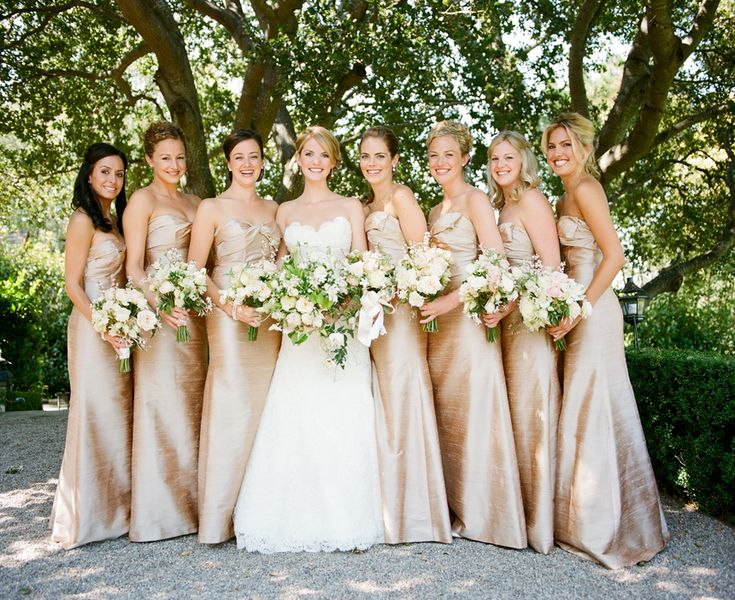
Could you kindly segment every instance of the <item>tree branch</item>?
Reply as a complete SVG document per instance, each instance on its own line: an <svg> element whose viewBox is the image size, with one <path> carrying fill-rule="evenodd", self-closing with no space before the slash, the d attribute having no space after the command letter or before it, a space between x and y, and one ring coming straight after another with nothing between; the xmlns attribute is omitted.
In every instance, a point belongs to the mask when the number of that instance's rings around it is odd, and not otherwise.
<svg viewBox="0 0 735 600"><path fill-rule="evenodd" d="M711 107L698 113L684 117L669 128L657 134L652 145L653 148L662 144L677 136L694 125L711 119L720 115L732 112L735 108L735 102L719 105L721 106Z"/></svg>
<svg viewBox="0 0 735 600"><path fill-rule="evenodd" d="M568 71L571 102L572 110L588 117L589 113L588 102L584 79L584 60L586 43L592 27L598 16L602 5L602 0L585 0L578 12L571 34Z"/></svg>
<svg viewBox="0 0 735 600"><path fill-rule="evenodd" d="M230 35L237 44L243 54L247 54L252 51L253 43L244 26L244 15L240 3L236 0L227 0L225 8L220 7L207 0L186 0L187 4L193 9L210 18L219 23Z"/></svg>

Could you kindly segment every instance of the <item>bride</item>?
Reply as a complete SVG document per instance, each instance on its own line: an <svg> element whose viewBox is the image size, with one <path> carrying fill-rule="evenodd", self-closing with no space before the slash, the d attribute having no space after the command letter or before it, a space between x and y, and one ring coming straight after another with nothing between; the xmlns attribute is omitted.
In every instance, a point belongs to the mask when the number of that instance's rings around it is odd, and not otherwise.
<svg viewBox="0 0 735 600"><path fill-rule="evenodd" d="M368 350L356 342L350 341L349 354L344 370L326 363L318 335L314 334L303 345L295 346L284 336L264 410L235 509L234 522L238 548L266 553L279 552L348 550L367 547L382 541L383 535L373 404L370 385L370 362ZM282 232L286 250L304 253L346 253L353 249L366 250L363 209L359 201L343 197L329 190L327 182L340 160L339 144L331 132L321 126L308 127L296 140L296 159L304 177L304 191L297 199L280 205L276 219Z"/></svg>

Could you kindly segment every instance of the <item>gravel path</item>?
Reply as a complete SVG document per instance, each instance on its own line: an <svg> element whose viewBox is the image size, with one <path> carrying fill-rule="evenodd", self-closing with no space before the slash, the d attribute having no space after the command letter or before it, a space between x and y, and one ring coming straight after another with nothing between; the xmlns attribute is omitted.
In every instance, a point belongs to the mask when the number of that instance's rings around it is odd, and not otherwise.
<svg viewBox="0 0 735 600"><path fill-rule="evenodd" d="M363 553L261 555L237 551L234 542L213 547L198 545L194 535L155 543L132 544L125 537L64 552L49 540L48 519L62 454L67 412L0 413L0 598L236 598L521 598L735 598L735 531L712 518L686 510L667 499L666 516L674 537L667 549L645 565L612 572L557 549L546 557L529 550L517 551L461 540L449 546L434 544L380 546Z"/></svg>

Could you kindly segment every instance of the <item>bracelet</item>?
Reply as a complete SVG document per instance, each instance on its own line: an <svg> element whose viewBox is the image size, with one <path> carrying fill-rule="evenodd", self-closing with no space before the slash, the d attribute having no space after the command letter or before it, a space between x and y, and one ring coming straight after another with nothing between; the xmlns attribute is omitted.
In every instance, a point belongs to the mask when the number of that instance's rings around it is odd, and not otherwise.
<svg viewBox="0 0 735 600"><path fill-rule="evenodd" d="M236 315L238 306L237 304L233 302L232 305L231 316L233 320L237 320L237 316Z"/></svg>

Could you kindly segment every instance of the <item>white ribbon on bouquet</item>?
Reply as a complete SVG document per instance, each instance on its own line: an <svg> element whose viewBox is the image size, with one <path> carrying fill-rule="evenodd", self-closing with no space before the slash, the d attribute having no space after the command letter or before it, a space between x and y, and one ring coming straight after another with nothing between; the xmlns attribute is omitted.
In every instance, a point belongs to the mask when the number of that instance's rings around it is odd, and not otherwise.
<svg viewBox="0 0 735 600"><path fill-rule="evenodd" d="M391 304L381 302L377 293L373 291L366 291L361 298L361 307L358 316L357 338L364 346L369 347L373 340L386 333L384 325L384 307L390 309L389 312L393 312L394 308Z"/></svg>

